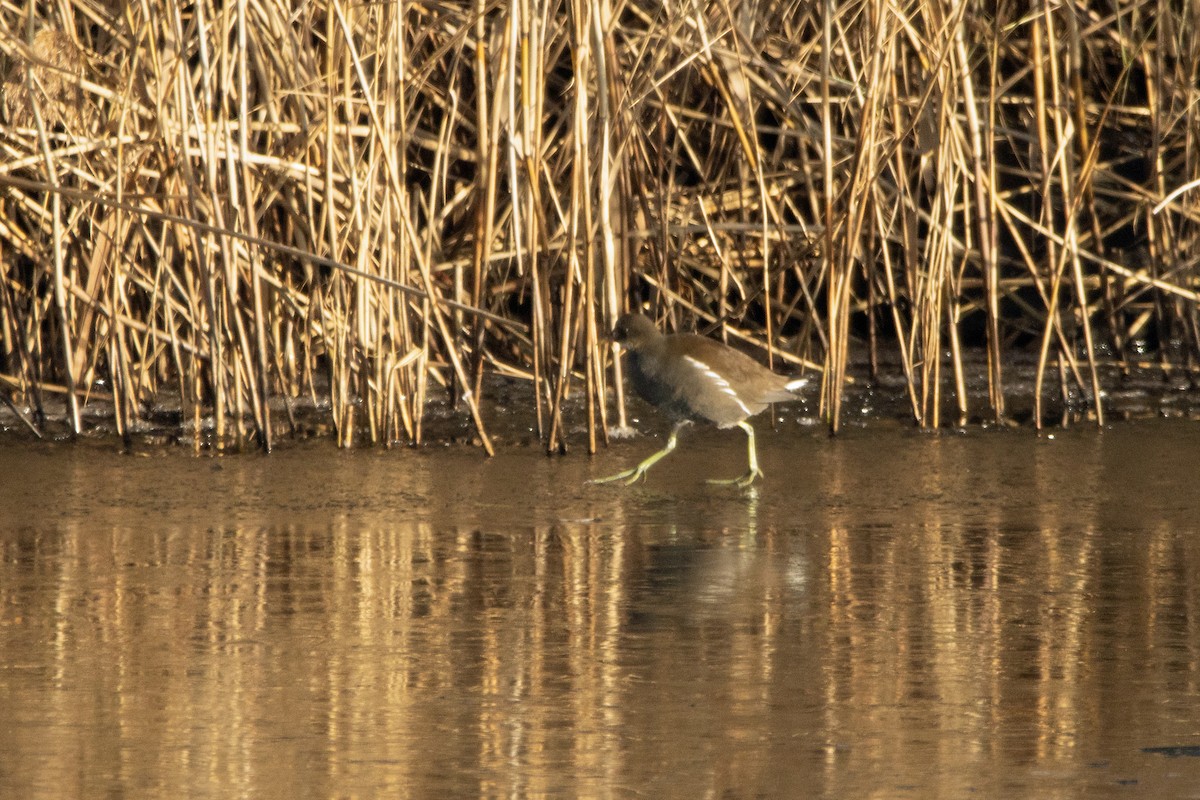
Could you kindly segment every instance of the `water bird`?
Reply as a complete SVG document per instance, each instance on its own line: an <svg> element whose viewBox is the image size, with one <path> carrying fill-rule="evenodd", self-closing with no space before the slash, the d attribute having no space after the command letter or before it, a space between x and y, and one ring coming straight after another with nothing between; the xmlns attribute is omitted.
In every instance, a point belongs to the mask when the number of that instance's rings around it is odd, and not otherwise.
<svg viewBox="0 0 1200 800"><path fill-rule="evenodd" d="M629 352L628 365L632 385L640 396L675 421L665 446L632 468L591 482L600 483L622 480L628 485L643 477L651 467L675 449L680 428L694 421L707 421L721 428L739 427L747 433L749 467L746 474L738 478L708 482L746 487L763 474L757 463L754 429L746 420L764 410L769 404L797 399L794 393L807 383L807 379L794 379L774 373L748 356L717 341L695 334L662 334L643 313L630 313L619 318L610 337Z"/></svg>

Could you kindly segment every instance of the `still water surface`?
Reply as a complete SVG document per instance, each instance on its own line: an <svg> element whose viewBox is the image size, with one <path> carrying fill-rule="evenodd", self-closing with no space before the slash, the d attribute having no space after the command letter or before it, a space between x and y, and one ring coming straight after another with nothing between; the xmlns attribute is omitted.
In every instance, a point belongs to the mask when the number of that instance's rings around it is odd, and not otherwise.
<svg viewBox="0 0 1200 800"><path fill-rule="evenodd" d="M1200 425L1181 421L1129 423L1039 437L1028 431L921 434L880 424L832 439L811 428L759 433L765 480L749 491L705 485L704 477L740 475L746 458L741 433L688 431L678 451L635 487L583 485L635 461L658 445L647 439L619 443L596 457L546 458L535 449L510 449L487 461L469 448L343 452L315 443L263 456L194 457L166 449L122 456L106 446L0 446L0 798L446 798L451 797L1200 798Z"/></svg>

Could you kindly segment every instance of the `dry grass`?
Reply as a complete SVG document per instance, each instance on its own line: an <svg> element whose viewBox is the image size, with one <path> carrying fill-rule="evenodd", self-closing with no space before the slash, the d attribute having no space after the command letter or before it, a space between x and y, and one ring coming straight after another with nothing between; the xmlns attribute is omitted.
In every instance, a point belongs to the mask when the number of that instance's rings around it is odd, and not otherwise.
<svg viewBox="0 0 1200 800"><path fill-rule="evenodd" d="M823 370L822 410L836 430L850 358L896 348L918 423L941 426L945 413L1005 418L1006 370L1016 353L1037 354L1036 421L1055 391L1100 396L1101 366L1150 357L1165 369L1194 371L1200 347L1197 300L1200 253L1200 6L1142 2L1120 5L920 2L665 4L520 0L510 3L67 3L0 6L4 125L0 143L0 398L39 410L47 392L64 392L76 431L82 406L103 393L125 433L166 397L178 398L198 442L254 439L269 449L292 397L326 402L340 443L419 441L429 393L449 391L473 417L483 447L492 450L480 409L486 372L530 378L537 429L549 450L565 449L564 399L582 390L590 450L612 424L605 400L620 379L602 335L624 306L645 302L670 321L759 345L771 361ZM987 349L990 406L972 410L964 386L964 348Z"/></svg>

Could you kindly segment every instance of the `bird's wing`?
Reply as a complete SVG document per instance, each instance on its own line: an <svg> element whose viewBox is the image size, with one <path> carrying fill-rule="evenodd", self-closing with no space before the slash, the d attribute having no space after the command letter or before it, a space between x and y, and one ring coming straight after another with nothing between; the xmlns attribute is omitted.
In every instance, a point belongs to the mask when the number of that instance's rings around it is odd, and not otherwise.
<svg viewBox="0 0 1200 800"><path fill-rule="evenodd" d="M687 405L689 415L706 419L720 426L727 426L760 412L765 405L755 398L746 396L735 387L744 386L744 379L751 374L745 370L756 368L769 375L768 371L758 366L752 359L703 337L686 335L672 340L679 358L671 359L672 368L671 383L674 387L677 400Z"/></svg>

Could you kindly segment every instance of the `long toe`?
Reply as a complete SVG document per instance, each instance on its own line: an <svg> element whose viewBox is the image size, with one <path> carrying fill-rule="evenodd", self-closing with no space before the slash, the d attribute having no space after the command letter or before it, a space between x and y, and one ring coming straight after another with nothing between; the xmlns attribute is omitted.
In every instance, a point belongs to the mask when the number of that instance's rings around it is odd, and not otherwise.
<svg viewBox="0 0 1200 800"><path fill-rule="evenodd" d="M756 469L750 471L741 478L736 480L736 485L740 488L745 488L752 484L756 479L764 477L761 470Z"/></svg>
<svg viewBox="0 0 1200 800"><path fill-rule="evenodd" d="M764 477L762 471L757 469L752 469L742 476L731 479L709 479L707 483L717 485L735 485L743 489L753 483L756 479Z"/></svg>
<svg viewBox="0 0 1200 800"><path fill-rule="evenodd" d="M648 470L644 463L637 466L612 475L600 478L589 479L586 483L590 485L596 485L619 481L623 481L626 485L630 485L644 477Z"/></svg>
<svg viewBox="0 0 1200 800"><path fill-rule="evenodd" d="M594 485L603 484L627 479L627 484L637 480L639 476L637 467L608 476L599 478L589 479L586 483L590 485Z"/></svg>

